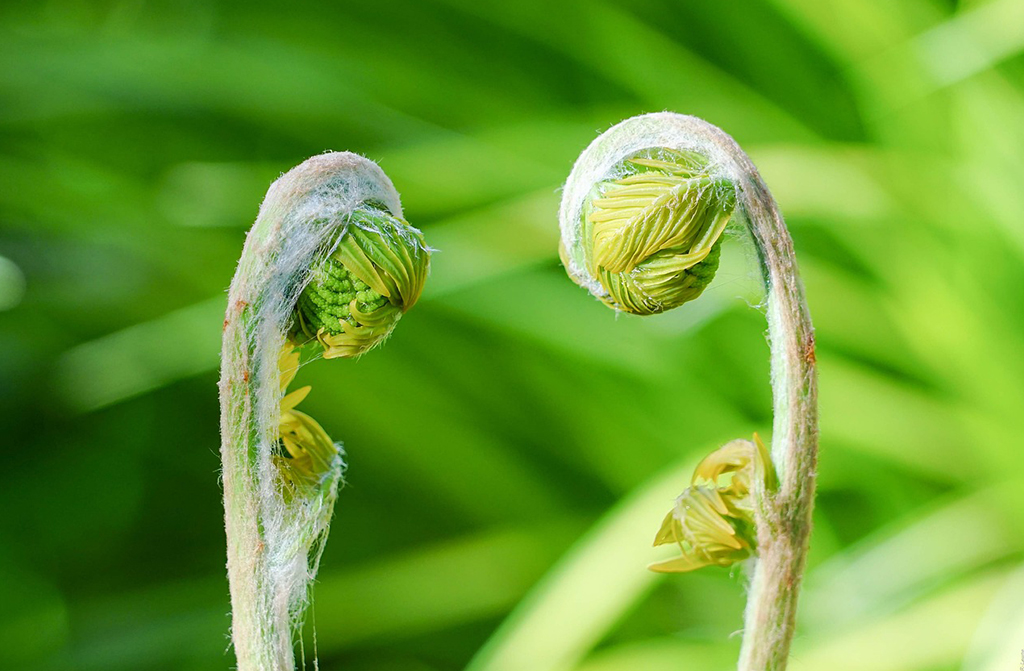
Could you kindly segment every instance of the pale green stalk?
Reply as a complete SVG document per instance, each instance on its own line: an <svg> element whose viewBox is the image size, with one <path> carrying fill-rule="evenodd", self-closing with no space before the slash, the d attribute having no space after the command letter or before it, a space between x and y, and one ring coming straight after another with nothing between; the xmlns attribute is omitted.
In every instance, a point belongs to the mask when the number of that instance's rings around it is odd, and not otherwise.
<svg viewBox="0 0 1024 671"><path fill-rule="evenodd" d="M304 340L324 345L324 356L357 356L385 339L402 313L417 300L430 256L420 233L401 220L402 213L397 192L382 171L372 162L348 152L315 156L282 176L271 186L247 241L229 292L224 328L220 387L223 477L228 568L232 607L232 637L239 671L291 671L294 667L292 632L301 619L326 537L343 468L341 451L311 417L293 408L309 390L296 390L286 402L284 388L294 374L299 358L286 359L282 356ZM297 311L300 294L306 302L304 322ZM326 277L328 258L334 279ZM319 326L306 333L311 319Z"/></svg>
<svg viewBox="0 0 1024 671"><path fill-rule="evenodd" d="M786 665L795 626L798 597L807 554L814 498L817 457L818 424L814 334L791 240L779 209L750 159L730 136L699 118L669 113L656 113L628 119L606 132L581 155L566 185L560 214L565 264L571 277L606 302L617 303L587 266L583 205L591 196L594 185L615 177L614 171L623 160L645 150L661 148L693 153L706 159L708 175L729 181L735 189L736 215L748 226L758 251L767 292L767 313L774 414L771 457L778 475L777 490L759 486L754 490L757 557L748 597L742 648L738 666L740 671L782 671Z"/></svg>

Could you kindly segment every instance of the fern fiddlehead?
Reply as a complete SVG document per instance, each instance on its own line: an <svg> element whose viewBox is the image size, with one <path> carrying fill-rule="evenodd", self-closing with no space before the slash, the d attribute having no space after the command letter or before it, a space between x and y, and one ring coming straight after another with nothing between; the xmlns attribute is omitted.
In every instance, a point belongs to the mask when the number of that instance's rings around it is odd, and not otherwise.
<svg viewBox="0 0 1024 671"><path fill-rule="evenodd" d="M749 228L758 251L765 286L774 416L770 460L753 442L736 440L712 455L704 462L657 535L655 543L677 542L682 557L652 566L655 570L684 571L711 564L726 565L754 553L757 557L748 598L739 671L780 671L785 668L795 623L796 607L811 529L817 458L817 394L814 334L790 237L778 207L750 159L727 133L699 118L665 112L629 118L602 134L580 155L565 186L560 212L561 256L569 277L614 309L642 315L656 314L697 298L715 275L722 233L730 219L737 219ZM722 461L743 456L722 471Z"/></svg>
<svg viewBox="0 0 1024 671"><path fill-rule="evenodd" d="M326 537L344 467L343 452L316 420L295 407L309 394L309 386L286 392L298 372L301 346L309 342L327 358L359 356L387 339L401 316L419 299L428 270L430 253L421 233L403 220L400 200L390 180L374 162L344 151L313 157L281 176L269 189L248 237L230 288L224 324L220 386L223 484L232 616L232 636L239 671L289 671L294 668L292 634L303 613Z"/></svg>

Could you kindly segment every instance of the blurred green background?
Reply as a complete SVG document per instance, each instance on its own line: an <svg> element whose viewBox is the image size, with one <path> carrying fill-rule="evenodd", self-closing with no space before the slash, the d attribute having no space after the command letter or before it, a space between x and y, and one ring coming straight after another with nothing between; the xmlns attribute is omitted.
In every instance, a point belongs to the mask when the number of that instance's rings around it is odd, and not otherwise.
<svg viewBox="0 0 1024 671"><path fill-rule="evenodd" d="M6 433L0 503L0 669L231 669L219 482L217 365L225 289L262 196L278 173L324 149L353 150L379 161L402 193L407 217L438 250L425 294L385 348L355 362L318 363L299 375L317 389L304 407L347 445L350 467L323 562L305 647L306 667L345 670L616 671L731 668L739 646L745 581L739 568L665 577L645 572L654 531L699 458L721 443L771 427L766 354L752 252L738 243L711 290L676 313L648 319L617 317L567 280L556 256L558 190L578 154L598 132L629 115L666 109L699 115L729 131L750 153L788 215L818 332L822 408L820 490L792 670L1001 671L1017 667L1024 642L1024 519L1024 3L1019 0L665 0L310 2L8 1L0 11L0 422Z"/></svg>

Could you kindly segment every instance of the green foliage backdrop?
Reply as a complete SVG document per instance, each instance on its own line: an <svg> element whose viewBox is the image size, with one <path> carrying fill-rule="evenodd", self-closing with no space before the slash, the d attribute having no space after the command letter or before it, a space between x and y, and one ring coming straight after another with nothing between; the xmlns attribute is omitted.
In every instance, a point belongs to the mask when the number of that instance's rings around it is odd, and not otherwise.
<svg viewBox="0 0 1024 671"><path fill-rule="evenodd" d="M385 348L359 361L312 365L299 374L317 388L306 408L349 450L349 484L340 497L304 647L308 668L353 670L610 671L730 668L739 646L743 572L718 569L665 578L644 572L654 531L698 458L726 440L770 430L767 355L750 251L737 241L718 280L700 301L658 318L616 317L565 278L556 255L558 190L576 156L599 131L626 116L665 109L700 115L734 135L759 165L791 224L818 332L822 409L820 495L793 670L992 671L1015 668L1024 642L1024 459L1021 449L1024 382L1024 4L1017 0L637 0L414 1L314 3L49 0L4 2L0 17L0 423L6 430L0 501L0 668L210 671L232 667L219 483L216 371L225 288L266 186L282 171L324 149L353 150L379 161L402 193L408 218L438 250L424 296Z"/></svg>

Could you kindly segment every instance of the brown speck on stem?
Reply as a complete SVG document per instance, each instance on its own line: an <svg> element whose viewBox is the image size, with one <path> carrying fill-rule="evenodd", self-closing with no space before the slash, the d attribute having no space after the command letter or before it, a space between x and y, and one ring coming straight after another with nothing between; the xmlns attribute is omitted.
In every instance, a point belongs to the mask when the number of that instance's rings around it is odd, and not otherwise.
<svg viewBox="0 0 1024 671"><path fill-rule="evenodd" d="M807 339L805 344L804 359L808 364L813 365L816 363L815 340L814 334L812 333L807 336Z"/></svg>

